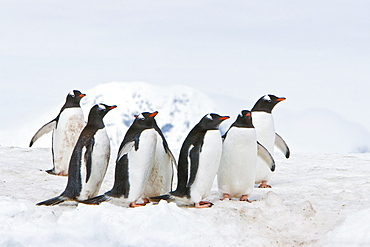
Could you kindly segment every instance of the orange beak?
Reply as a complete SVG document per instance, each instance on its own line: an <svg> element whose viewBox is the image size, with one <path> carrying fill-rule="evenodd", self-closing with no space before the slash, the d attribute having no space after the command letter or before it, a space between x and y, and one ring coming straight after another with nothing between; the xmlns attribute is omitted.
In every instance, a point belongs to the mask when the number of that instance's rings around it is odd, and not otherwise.
<svg viewBox="0 0 370 247"><path fill-rule="evenodd" d="M148 116L150 117L155 117L158 113L158 111L154 112L153 113Z"/></svg>
<svg viewBox="0 0 370 247"><path fill-rule="evenodd" d="M220 117L220 120L225 120L231 118L228 116L223 116L225 117Z"/></svg>
<svg viewBox="0 0 370 247"><path fill-rule="evenodd" d="M278 98L277 101L280 102L286 100L286 98L284 97L280 97L282 98Z"/></svg>
<svg viewBox="0 0 370 247"><path fill-rule="evenodd" d="M81 97L81 98L86 96L86 94L80 94L79 97Z"/></svg>
<svg viewBox="0 0 370 247"><path fill-rule="evenodd" d="M109 109L113 109L117 107L118 106L114 105L110 107L109 108Z"/></svg>

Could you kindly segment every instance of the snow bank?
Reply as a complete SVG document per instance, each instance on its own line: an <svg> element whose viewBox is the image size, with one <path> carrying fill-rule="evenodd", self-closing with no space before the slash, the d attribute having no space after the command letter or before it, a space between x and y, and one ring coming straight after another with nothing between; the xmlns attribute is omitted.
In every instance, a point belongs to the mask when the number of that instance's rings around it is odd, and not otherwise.
<svg viewBox="0 0 370 247"><path fill-rule="evenodd" d="M35 206L36 203L60 194L66 186L67 178L50 175L43 171L51 168L50 150L45 148L26 148L0 147L0 246L70 246L192 246L196 245L209 246L342 246L370 246L370 240L368 236L370 212L368 192L370 190L369 173L370 154L352 154L354 155L292 153L292 157L287 161L281 154L276 155L277 168L271 182L272 189L255 189L251 197L252 203L236 201L221 201L215 183L208 199L214 203L214 207L207 209L197 209L190 207L180 207L175 204L162 201L157 205L152 204L139 208L128 208L109 201L98 206L84 205L71 202L52 207ZM111 163L101 189L102 193L110 189L113 182L114 163Z"/></svg>

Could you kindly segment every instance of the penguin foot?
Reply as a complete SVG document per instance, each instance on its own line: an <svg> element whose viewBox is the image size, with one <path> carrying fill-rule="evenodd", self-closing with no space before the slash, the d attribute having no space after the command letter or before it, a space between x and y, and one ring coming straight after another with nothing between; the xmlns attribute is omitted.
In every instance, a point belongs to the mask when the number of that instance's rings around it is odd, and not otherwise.
<svg viewBox="0 0 370 247"><path fill-rule="evenodd" d="M195 203L195 207L198 208L209 208L213 206L213 203L206 201L200 201L199 203Z"/></svg>
<svg viewBox="0 0 370 247"><path fill-rule="evenodd" d="M267 181L262 181L262 182L259 186L258 188L271 188L271 185L269 185L268 186Z"/></svg>
<svg viewBox="0 0 370 247"><path fill-rule="evenodd" d="M231 198L229 194L225 193L223 194L223 198L221 198L222 202L224 200L231 200Z"/></svg>
<svg viewBox="0 0 370 247"><path fill-rule="evenodd" d="M138 207L144 206L149 203L149 199L147 203L145 202L145 198L143 203L141 203L131 202L129 205L129 207L133 208Z"/></svg>
<svg viewBox="0 0 370 247"><path fill-rule="evenodd" d="M248 199L248 195L242 195L242 198L241 196L239 200L241 201L245 201L249 203L250 203L252 202Z"/></svg>

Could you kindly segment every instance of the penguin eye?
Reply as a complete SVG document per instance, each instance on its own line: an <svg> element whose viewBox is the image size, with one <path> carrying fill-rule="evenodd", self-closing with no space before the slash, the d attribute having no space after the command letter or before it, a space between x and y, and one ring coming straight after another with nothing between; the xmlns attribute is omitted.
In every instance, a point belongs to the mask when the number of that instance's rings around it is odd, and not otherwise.
<svg viewBox="0 0 370 247"><path fill-rule="evenodd" d="M72 91L70 91L68 95L73 96L71 97L75 97L75 95L73 89Z"/></svg>
<svg viewBox="0 0 370 247"><path fill-rule="evenodd" d="M265 95L263 99L266 101L271 102L271 99L269 95Z"/></svg>
<svg viewBox="0 0 370 247"><path fill-rule="evenodd" d="M106 109L105 105L101 104L98 104L98 109L100 110L104 110L102 111L106 110Z"/></svg>
<svg viewBox="0 0 370 247"><path fill-rule="evenodd" d="M141 114L137 115L135 115L136 118L142 120L143 120L146 118Z"/></svg>
<svg viewBox="0 0 370 247"><path fill-rule="evenodd" d="M212 114L207 114L206 117L208 119L213 120L212 116L210 115Z"/></svg>

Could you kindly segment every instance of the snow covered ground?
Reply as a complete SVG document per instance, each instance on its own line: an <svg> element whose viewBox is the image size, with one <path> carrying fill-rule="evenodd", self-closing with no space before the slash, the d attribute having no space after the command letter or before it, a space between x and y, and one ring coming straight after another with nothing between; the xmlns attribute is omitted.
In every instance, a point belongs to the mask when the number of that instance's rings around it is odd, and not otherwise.
<svg viewBox="0 0 370 247"><path fill-rule="evenodd" d="M51 169L51 154L49 148L34 148L0 147L0 246L7 246L227 246L370 246L370 175L370 154L331 154L293 153L290 159L286 160L280 153L276 154L277 169L271 182L272 189L255 189L251 198L254 202L250 203L235 201L220 201L216 185L208 198L215 204L211 209L197 209L190 207L179 207L175 204L162 201L157 205L152 204L139 208L129 208L108 202L95 206L70 203L52 207L34 206L38 202L59 195L65 188L67 178L49 175L42 170ZM112 187L114 163L111 163L101 190L102 194ZM114 161L116 152L113 150L111 157Z"/></svg>

